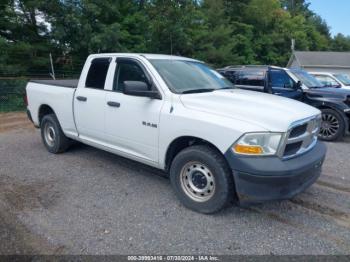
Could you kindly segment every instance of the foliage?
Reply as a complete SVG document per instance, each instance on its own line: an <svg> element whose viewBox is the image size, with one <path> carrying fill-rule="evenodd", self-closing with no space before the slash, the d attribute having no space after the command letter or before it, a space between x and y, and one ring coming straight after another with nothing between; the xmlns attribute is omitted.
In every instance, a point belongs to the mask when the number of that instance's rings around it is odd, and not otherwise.
<svg viewBox="0 0 350 262"><path fill-rule="evenodd" d="M308 1L302 0L49 0L0 0L0 75L29 75L33 73L39 74L44 72L47 76L50 70L49 54L52 53L56 70L75 75L79 72L86 57L89 53L108 52L141 52L163 53L195 57L216 66L222 66L230 64L268 64L285 65L290 57L292 37L296 40L296 50L321 50L350 51L350 38L340 34L332 38L327 24L322 18L310 10Z"/></svg>
<svg viewBox="0 0 350 262"><path fill-rule="evenodd" d="M337 34L332 42L331 49L334 51L350 51L350 36L347 36L347 37L342 34Z"/></svg>
<svg viewBox="0 0 350 262"><path fill-rule="evenodd" d="M25 109L25 106L23 98L25 93L25 88L27 81L26 79L2 79L4 80L0 80L0 112L15 111L21 111Z"/></svg>

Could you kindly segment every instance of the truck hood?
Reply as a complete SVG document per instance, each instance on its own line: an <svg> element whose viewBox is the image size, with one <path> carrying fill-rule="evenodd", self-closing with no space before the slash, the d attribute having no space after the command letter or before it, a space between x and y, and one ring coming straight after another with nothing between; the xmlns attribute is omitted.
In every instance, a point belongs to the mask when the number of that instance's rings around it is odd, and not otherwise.
<svg viewBox="0 0 350 262"><path fill-rule="evenodd" d="M349 89L339 88L310 88L312 89L307 89L304 91L308 94L314 95L318 95L327 98L335 99L343 101L347 99L347 97L350 97L350 91Z"/></svg>
<svg viewBox="0 0 350 262"><path fill-rule="evenodd" d="M294 100L273 95L250 91L235 89L231 90L220 90L208 93L191 94L181 95L180 100L186 108L226 117L250 123L268 131L283 132L287 131L292 123L300 120L320 114L319 110L315 108Z"/></svg>

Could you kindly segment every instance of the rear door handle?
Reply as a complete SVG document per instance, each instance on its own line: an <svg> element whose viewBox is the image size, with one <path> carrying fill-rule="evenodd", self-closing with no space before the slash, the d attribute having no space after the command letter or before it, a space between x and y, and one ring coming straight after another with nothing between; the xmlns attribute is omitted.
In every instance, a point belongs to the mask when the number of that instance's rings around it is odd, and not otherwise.
<svg viewBox="0 0 350 262"><path fill-rule="evenodd" d="M118 102L108 101L107 104L108 106L115 107L119 108L120 107L120 103Z"/></svg>
<svg viewBox="0 0 350 262"><path fill-rule="evenodd" d="M87 98L82 96L78 96L75 98L79 101L80 101L84 102L87 101Z"/></svg>

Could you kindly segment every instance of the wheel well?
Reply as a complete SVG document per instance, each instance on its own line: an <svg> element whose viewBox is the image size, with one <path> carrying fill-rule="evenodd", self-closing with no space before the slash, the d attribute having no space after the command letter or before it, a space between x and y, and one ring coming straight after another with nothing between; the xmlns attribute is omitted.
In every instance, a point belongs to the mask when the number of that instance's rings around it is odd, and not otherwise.
<svg viewBox="0 0 350 262"><path fill-rule="evenodd" d="M330 109L334 110L335 109L329 106L322 105L317 107L317 108L321 110L324 109Z"/></svg>
<svg viewBox="0 0 350 262"><path fill-rule="evenodd" d="M44 116L50 114L55 114L53 110L50 106L46 105L41 105L39 109L39 127L41 124L41 122Z"/></svg>
<svg viewBox="0 0 350 262"><path fill-rule="evenodd" d="M169 146L166 154L165 163L165 170L168 171L174 158L179 152L188 147L194 145L207 145L221 153L219 149L216 146L209 142L203 139L195 137L189 136L185 136L175 139Z"/></svg>

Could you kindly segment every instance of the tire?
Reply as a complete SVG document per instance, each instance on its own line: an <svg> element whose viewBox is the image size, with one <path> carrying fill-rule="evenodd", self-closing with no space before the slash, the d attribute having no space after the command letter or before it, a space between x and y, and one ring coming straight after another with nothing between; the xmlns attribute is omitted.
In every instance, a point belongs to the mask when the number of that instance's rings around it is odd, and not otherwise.
<svg viewBox="0 0 350 262"><path fill-rule="evenodd" d="M69 140L64 134L57 118L54 114L49 114L44 116L42 120L40 125L41 127L41 134L43 142L47 150L51 153L56 154L64 152L69 146L70 145L70 141Z"/></svg>
<svg viewBox="0 0 350 262"><path fill-rule="evenodd" d="M172 186L177 196L184 206L198 212L208 214L217 212L226 206L235 196L234 189L233 176L222 154L215 149L204 145L195 145L187 148L178 153L172 162L170 169L170 178Z"/></svg>
<svg viewBox="0 0 350 262"><path fill-rule="evenodd" d="M345 133L345 121L341 114L336 111L332 109L322 109L322 122L320 131L319 136L320 139L326 141L336 141L342 139Z"/></svg>

